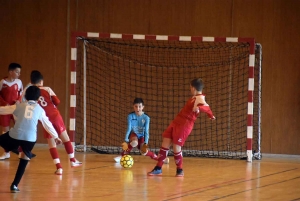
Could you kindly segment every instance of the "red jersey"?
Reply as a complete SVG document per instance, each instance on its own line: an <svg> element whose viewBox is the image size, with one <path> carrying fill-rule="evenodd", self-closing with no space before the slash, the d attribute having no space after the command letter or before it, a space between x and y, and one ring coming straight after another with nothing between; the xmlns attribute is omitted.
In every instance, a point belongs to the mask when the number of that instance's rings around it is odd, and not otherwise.
<svg viewBox="0 0 300 201"><path fill-rule="evenodd" d="M185 105L177 115L174 120L175 123L182 124L186 124L192 126L201 112L205 112L209 118L213 119L215 118L209 106L205 101L205 95L201 94L197 94L199 95L194 96L189 99Z"/></svg>
<svg viewBox="0 0 300 201"><path fill-rule="evenodd" d="M15 104L18 100L20 101L23 89L22 81L19 79L15 79L14 81L10 82L6 81L5 78L0 81L0 105L3 106L7 105L11 105Z"/></svg>
<svg viewBox="0 0 300 201"><path fill-rule="evenodd" d="M56 106L60 103L60 101L57 97L56 95L50 87L39 87L41 91L41 95L39 98L38 102L40 105L45 111L46 115L49 119L50 121L55 118L59 115L60 117L60 113Z"/></svg>

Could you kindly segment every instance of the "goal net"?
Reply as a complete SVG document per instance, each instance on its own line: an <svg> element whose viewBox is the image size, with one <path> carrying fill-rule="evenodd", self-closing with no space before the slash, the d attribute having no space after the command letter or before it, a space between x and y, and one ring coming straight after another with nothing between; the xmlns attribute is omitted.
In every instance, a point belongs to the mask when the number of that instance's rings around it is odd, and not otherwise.
<svg viewBox="0 0 300 201"><path fill-rule="evenodd" d="M120 154L121 150L120 144L124 141L125 134L127 127L127 115L133 111L133 101L135 97L143 98L145 105L144 111L151 117L149 135L149 148L157 153L161 145L163 132L191 96L189 84L192 79L199 77L203 79L205 86L203 92L206 96L206 100L216 117L215 122L208 119L206 115L201 113L195 123L194 128L183 147L183 155L188 156L246 159L250 146L257 159L260 159L260 71L261 57L256 57L254 79L253 101L254 108L248 97L253 95L249 91L249 65L251 44L247 41L243 42L236 40L225 39L211 41L209 37L207 40L187 40L169 37L128 37L120 37L116 33L115 37L92 37L77 35L72 54L75 61L72 75L76 81L74 85L73 96L74 121L72 124L75 131L75 142L77 151L91 149L100 153ZM256 45L256 54L260 55L261 49ZM253 126L249 131L249 122L253 119ZM133 150L132 154L139 154L138 150ZM253 118L249 115L253 109Z"/></svg>

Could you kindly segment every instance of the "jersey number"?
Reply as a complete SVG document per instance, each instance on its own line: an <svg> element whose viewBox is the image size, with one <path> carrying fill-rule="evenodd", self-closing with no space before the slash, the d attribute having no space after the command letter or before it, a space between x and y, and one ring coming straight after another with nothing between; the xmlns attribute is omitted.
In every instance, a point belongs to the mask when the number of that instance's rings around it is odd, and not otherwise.
<svg viewBox="0 0 300 201"><path fill-rule="evenodd" d="M40 96L39 98L40 104L42 107L46 107L47 106L47 102L45 100L43 96Z"/></svg>
<svg viewBox="0 0 300 201"><path fill-rule="evenodd" d="M26 106L24 117L27 119L31 119L33 115L33 111L34 107L29 105L30 106Z"/></svg>

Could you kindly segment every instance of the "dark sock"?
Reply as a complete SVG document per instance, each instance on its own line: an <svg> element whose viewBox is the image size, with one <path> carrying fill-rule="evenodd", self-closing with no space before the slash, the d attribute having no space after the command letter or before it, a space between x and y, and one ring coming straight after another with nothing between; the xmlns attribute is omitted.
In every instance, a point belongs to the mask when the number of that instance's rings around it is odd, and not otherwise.
<svg viewBox="0 0 300 201"><path fill-rule="evenodd" d="M29 160L21 159L20 160L16 174L13 182L12 185L18 186L19 183L24 173Z"/></svg>

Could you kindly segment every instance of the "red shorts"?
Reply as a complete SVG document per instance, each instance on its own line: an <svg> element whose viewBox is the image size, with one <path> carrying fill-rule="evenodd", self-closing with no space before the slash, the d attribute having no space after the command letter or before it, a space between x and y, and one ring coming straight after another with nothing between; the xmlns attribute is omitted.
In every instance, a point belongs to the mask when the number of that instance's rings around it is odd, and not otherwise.
<svg viewBox="0 0 300 201"><path fill-rule="evenodd" d="M138 138L137 134L135 133L131 133L129 137L130 141L132 141L132 137L137 137L138 139L138 144L137 148L140 149L140 147L143 143L144 145L144 137Z"/></svg>
<svg viewBox="0 0 300 201"><path fill-rule="evenodd" d="M183 146L187 138L190 134L193 128L193 126L188 126L183 124L179 124L172 122L164 132L162 135L165 139L166 138L172 139L173 144L180 145L178 146Z"/></svg>
<svg viewBox="0 0 300 201"><path fill-rule="evenodd" d="M49 118L49 120L52 124L58 134L59 135L66 130L64 122L61 116L59 115L57 116L55 117L57 118ZM44 132L44 138L49 139L53 137L44 129L43 128Z"/></svg>
<svg viewBox="0 0 300 201"><path fill-rule="evenodd" d="M10 126L10 121L13 120L14 121L13 115L11 114L7 115L0 115L0 124L2 127L6 127Z"/></svg>

